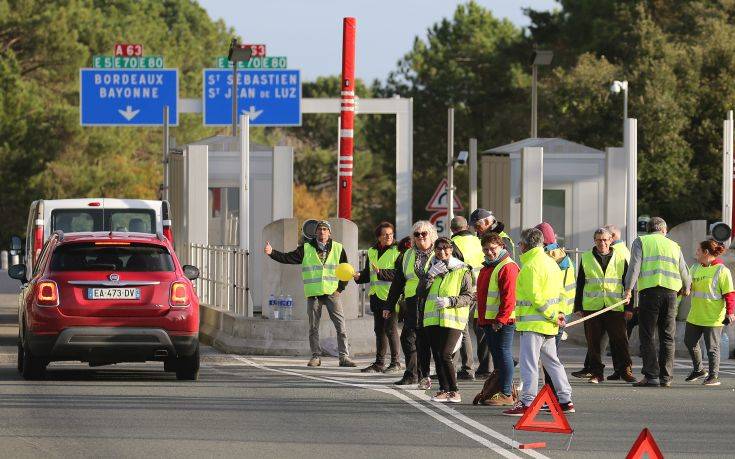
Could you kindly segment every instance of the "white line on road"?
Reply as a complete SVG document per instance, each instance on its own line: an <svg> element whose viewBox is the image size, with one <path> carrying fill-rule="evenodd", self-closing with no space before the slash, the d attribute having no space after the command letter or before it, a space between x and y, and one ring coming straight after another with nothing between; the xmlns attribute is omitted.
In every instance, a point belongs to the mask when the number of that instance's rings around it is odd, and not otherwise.
<svg viewBox="0 0 735 459"><path fill-rule="evenodd" d="M320 377L303 374L295 371L272 368L237 355L229 355L233 358L254 367L264 370L319 381L372 390L391 395L405 402L458 432L474 440L504 457L513 458L520 458L513 451L509 451L500 446L460 425L448 418L432 410L403 393L387 387L342 381L330 378ZM464 416L474 428L474 424L479 425L482 431L506 443L511 447L517 448L518 443L507 437L495 431ZM536 458L545 458L545 456L534 451L518 450ZM457 416L448 408L437 404L440 409L447 411L458 419L462 419Z"/></svg>

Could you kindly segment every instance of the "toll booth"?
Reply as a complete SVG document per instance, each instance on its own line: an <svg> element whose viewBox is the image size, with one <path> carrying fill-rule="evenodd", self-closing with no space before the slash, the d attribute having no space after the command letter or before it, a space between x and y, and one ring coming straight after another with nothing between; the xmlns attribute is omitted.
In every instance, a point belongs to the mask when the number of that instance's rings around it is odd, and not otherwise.
<svg viewBox="0 0 735 459"><path fill-rule="evenodd" d="M622 227L625 223L624 210L624 194L614 203L623 207L622 211L606 205L606 183L608 155L623 154L616 149L610 149L606 152L560 138L529 138L519 141L481 151L481 206L493 212L506 226L506 231L517 241L524 226L533 227L541 221L550 222L557 234L559 244L569 248L588 248L592 243L594 230L605 224L612 223ZM624 189L625 170L617 176ZM522 201L526 204L527 209L522 209ZM616 211L620 216L614 217ZM524 189L528 195L524 196Z"/></svg>

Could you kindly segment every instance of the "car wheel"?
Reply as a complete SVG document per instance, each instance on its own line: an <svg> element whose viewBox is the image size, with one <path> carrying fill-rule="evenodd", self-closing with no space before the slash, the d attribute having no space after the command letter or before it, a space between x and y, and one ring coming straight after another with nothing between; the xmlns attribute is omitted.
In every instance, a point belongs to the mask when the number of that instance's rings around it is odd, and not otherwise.
<svg viewBox="0 0 735 459"><path fill-rule="evenodd" d="M25 345L18 348L22 348L22 361L21 374L24 379L29 380L34 380L41 379L45 370L46 364L43 360L33 355L29 348Z"/></svg>
<svg viewBox="0 0 735 459"><path fill-rule="evenodd" d="M175 365L176 369L176 376L178 380L197 380L199 375L200 359L198 344L195 352L190 356L178 358Z"/></svg>

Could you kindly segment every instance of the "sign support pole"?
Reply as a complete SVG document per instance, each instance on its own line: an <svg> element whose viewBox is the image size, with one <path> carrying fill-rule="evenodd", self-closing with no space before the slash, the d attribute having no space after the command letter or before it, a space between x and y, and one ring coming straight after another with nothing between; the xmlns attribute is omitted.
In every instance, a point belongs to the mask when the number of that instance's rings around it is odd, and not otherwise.
<svg viewBox="0 0 735 459"><path fill-rule="evenodd" d="M354 80L356 18L348 17L343 19L343 40L340 121L340 133L338 171L339 196L338 205L338 218L351 219L353 159L354 137L355 85Z"/></svg>
<svg viewBox="0 0 735 459"><path fill-rule="evenodd" d="M169 139L169 106L165 105L163 109L163 161L162 159L163 167L163 183L161 196L163 200L169 200L169 181L168 158L170 148Z"/></svg>
<svg viewBox="0 0 735 459"><path fill-rule="evenodd" d="M232 94L231 93L232 101L232 136L235 137L237 136L237 111L238 99L237 95L238 89L237 77L238 63L236 60L233 64L233 71Z"/></svg>
<svg viewBox="0 0 735 459"><path fill-rule="evenodd" d="M477 146L477 138L471 138L469 145L469 171L470 175L469 180L469 212L472 212L478 208L477 201L477 193L478 189L477 180L478 167Z"/></svg>
<svg viewBox="0 0 735 459"><path fill-rule="evenodd" d="M454 216L454 210L453 206L454 202L454 159L453 155L454 139L454 108L448 108L448 120L447 161L448 188L447 205L448 212L447 213L447 228L450 228L450 223Z"/></svg>
<svg viewBox="0 0 735 459"><path fill-rule="evenodd" d="M250 224L249 211L250 207L249 202L249 158L250 154L249 143L249 117L246 113L240 116L240 124L241 128L240 137L240 149L241 153L240 172L241 181L240 188L239 217L239 243L240 249L249 250L249 230Z"/></svg>
<svg viewBox="0 0 735 459"><path fill-rule="evenodd" d="M722 201L722 221L727 224L733 227L733 212L732 208L733 202L733 125L733 111L729 110L727 115L727 119L724 121L723 132L723 187L722 192L723 196Z"/></svg>

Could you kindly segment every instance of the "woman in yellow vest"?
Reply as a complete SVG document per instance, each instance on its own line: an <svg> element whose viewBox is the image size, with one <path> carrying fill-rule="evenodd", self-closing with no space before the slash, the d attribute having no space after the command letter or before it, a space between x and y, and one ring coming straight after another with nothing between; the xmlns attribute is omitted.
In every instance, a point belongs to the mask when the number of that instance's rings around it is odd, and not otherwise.
<svg viewBox="0 0 735 459"><path fill-rule="evenodd" d="M443 237L436 240L434 247L434 260L427 279L418 286L422 290L428 290L423 310L423 326L428 337L440 385L439 390L431 399L436 402L461 403L461 398L457 385L457 377L453 361L454 354L460 341L462 332L466 326L469 316L470 307L474 299L474 285L471 267L452 256L453 246L450 239Z"/></svg>
<svg viewBox="0 0 735 459"><path fill-rule="evenodd" d="M369 296L370 306L374 321L374 331L376 339L376 361L360 371L367 373L394 373L400 371L401 367L399 359L399 341L396 323L396 314L391 314L388 318L382 316L388 296L391 283L394 277L395 262L400 253L394 239L394 227L391 223L383 221L375 228L376 243L367 250L367 257L363 271L355 273L354 278L357 284L370 283ZM390 349L390 364L384 368L386 349Z"/></svg>
<svg viewBox="0 0 735 459"><path fill-rule="evenodd" d="M690 382L705 377L703 384L707 386L721 385L718 377L720 360L719 346L724 323L735 321L735 292L731 272L718 257L725 251L725 247L720 243L712 240L702 241L696 251L697 262L690 269L692 279L691 296L691 306L687 319L684 341L692 359L693 369L685 381ZM703 369L699 341L703 335L709 363L709 371Z"/></svg>

